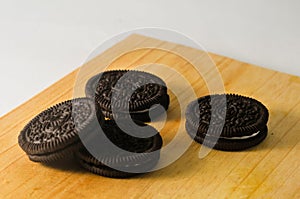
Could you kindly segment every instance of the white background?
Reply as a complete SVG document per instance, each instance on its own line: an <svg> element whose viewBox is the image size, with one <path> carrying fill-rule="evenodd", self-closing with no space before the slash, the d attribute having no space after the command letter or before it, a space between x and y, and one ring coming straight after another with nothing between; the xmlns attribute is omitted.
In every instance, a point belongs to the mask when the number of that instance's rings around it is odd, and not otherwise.
<svg viewBox="0 0 300 199"><path fill-rule="evenodd" d="M186 1L166 0L133 0L117 1L113 0L101 1L51 0L53 1L33 0L20 1L12 0L2 1L0 3L0 64L1 68L0 85L1 90L0 105L0 116L24 102L85 62L90 53L105 40L118 33L140 27L159 27L173 29L183 33L200 43L209 51L254 64L300 76L300 68L298 58L300 54L300 1L294 0L209 0L205 1L197 0Z"/></svg>

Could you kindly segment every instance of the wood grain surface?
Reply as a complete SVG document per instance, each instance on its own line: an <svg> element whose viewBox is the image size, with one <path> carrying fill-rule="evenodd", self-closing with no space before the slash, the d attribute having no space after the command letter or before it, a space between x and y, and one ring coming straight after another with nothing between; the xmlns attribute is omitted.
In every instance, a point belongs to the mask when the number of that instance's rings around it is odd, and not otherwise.
<svg viewBox="0 0 300 199"><path fill-rule="evenodd" d="M244 63L225 57L213 54L209 57L202 51L180 45L138 35L132 35L96 57L14 110L2 117L0 123L0 198L174 198L300 198L300 93L300 78ZM152 72L162 77L170 88L171 104L167 114L167 120L164 125L160 120L150 123L160 130L165 147L174 142L175 138L180 140L174 143L180 146L180 142L192 142L186 152L177 160L165 168L143 175L128 179L111 179L95 175L84 170L73 160L67 163L61 162L56 164L48 165L31 162L17 144L17 137L22 128L37 114L43 110L59 102L75 97L83 96L85 82L92 76L106 69L124 69L126 68L144 70ZM193 99L208 94L222 92L223 88L227 92L240 94L256 98L267 106L270 112L268 137L260 145L241 152L225 152L213 150L204 158L199 159L199 150L201 145L191 141L181 125L185 122L184 115L185 105ZM201 76L195 69L196 65L201 71ZM224 82L224 88L220 85L220 78ZM160 164L166 161L163 155ZM178 72L173 73L170 69ZM190 94L191 90L195 95Z"/></svg>

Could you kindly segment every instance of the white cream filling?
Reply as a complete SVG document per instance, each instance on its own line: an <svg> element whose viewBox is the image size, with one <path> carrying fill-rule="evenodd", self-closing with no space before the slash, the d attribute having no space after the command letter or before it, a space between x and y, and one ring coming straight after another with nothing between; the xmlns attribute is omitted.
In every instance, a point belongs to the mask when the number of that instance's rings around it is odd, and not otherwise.
<svg viewBox="0 0 300 199"><path fill-rule="evenodd" d="M255 136L261 132L259 131L253 134L248 136L234 137L222 137L222 136L219 138L228 139L238 139L242 140L243 139L247 139Z"/></svg>

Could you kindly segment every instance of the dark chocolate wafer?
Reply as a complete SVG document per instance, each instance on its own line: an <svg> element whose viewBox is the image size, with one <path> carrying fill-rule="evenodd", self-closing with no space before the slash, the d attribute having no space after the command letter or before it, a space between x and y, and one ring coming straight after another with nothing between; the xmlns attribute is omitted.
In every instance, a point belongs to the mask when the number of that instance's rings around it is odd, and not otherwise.
<svg viewBox="0 0 300 199"><path fill-rule="evenodd" d="M252 98L242 96L233 94L213 95L202 97L190 103L186 112L186 129L189 135L196 141L202 144L203 143L210 147L221 150L230 151L236 151L246 149L256 145L263 141L267 135L267 123L269 114L267 108L260 102Z"/></svg>
<svg viewBox="0 0 300 199"><path fill-rule="evenodd" d="M162 139L158 132L154 128L142 123L135 121L139 127L150 127L146 129L148 132L155 135L145 138L141 138L130 135L125 132L118 126L114 120L107 120L102 127L103 131L103 135L98 132L94 132L97 137L101 139L107 138L109 143L106 141L100 141L97 146L97 154L91 155L85 147L83 147L78 151L77 155L79 162L83 167L92 172L106 177L123 178L132 176L150 171L158 162L160 155L160 150L162 146ZM138 133L134 125L129 126L125 123L129 120L121 120L117 123L122 126L126 125L126 129L130 130L134 134ZM110 144L112 144L121 151L110 149ZM145 133L145 131L139 132L140 134ZM96 150L94 146L92 150ZM95 137L91 139L94 141ZM89 143L85 142L83 143L87 144Z"/></svg>
<svg viewBox="0 0 300 199"><path fill-rule="evenodd" d="M167 93L167 88L165 82L157 76L146 72L130 70L115 70L111 71L106 71L94 76L87 82L85 92L88 97L94 97L97 105L98 105L106 118L115 119L130 115L132 119L146 122L157 116L161 115L164 111L168 109L169 103L169 96Z"/></svg>
<svg viewBox="0 0 300 199"><path fill-rule="evenodd" d="M92 126L97 122L95 114L94 104L93 100L86 98L76 98L78 99L69 100L58 104L42 112L32 119L22 130L18 138L18 142L20 146L27 154L32 161L43 162L48 162L63 158L67 156L72 156L74 151L81 145L78 134L79 132L83 133L87 133L93 128Z"/></svg>

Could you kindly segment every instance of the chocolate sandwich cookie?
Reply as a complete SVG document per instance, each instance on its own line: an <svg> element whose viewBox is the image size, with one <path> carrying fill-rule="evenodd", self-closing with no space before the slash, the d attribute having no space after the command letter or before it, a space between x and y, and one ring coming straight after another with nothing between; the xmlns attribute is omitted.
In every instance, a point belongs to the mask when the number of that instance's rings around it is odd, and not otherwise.
<svg viewBox="0 0 300 199"><path fill-rule="evenodd" d="M157 165L160 155L160 150L162 146L162 139L159 133L152 127L136 121L135 125L142 127L148 127L141 133L134 125L127 124L127 120L121 120L117 123L113 120L106 120L104 125L102 127L103 133L95 132L95 137L89 135L92 141L100 139L96 147L92 147L97 153L92 156L84 146L76 153L80 164L88 170L99 175L115 178L124 178L148 172ZM144 138L135 137L142 133L151 134L152 136ZM126 131L130 131L130 135L123 131L125 126ZM131 134L136 135L136 136L132 136ZM86 141L85 144L89 144Z"/></svg>
<svg viewBox="0 0 300 199"><path fill-rule="evenodd" d="M219 150L230 151L237 151L246 149L256 145L263 141L266 137L268 132L267 123L269 114L267 108L260 102L252 98L242 96L233 94L222 94L218 95L213 95L202 97L190 103L187 108L186 115L186 129L189 135L197 142Z"/></svg>
<svg viewBox="0 0 300 199"><path fill-rule="evenodd" d="M72 156L74 151L81 145L78 134L79 132L83 133L87 133L93 129L92 126L98 122L95 115L94 104L93 100L86 98L76 98L78 99L69 100L58 104L42 112L32 119L24 128L18 137L18 142L20 146L27 154L30 160L38 162L48 162L63 158L68 156ZM102 117L99 114L98 118Z"/></svg>
<svg viewBox="0 0 300 199"><path fill-rule="evenodd" d="M146 72L130 70L114 70L100 73L89 80L86 85L85 91L87 97L95 98L96 105L101 109L105 117L112 119L115 118L125 117L130 115L132 119L147 122L153 118L162 114L166 110L168 109L169 103L169 96L167 93L167 88L165 82L157 76Z"/></svg>

